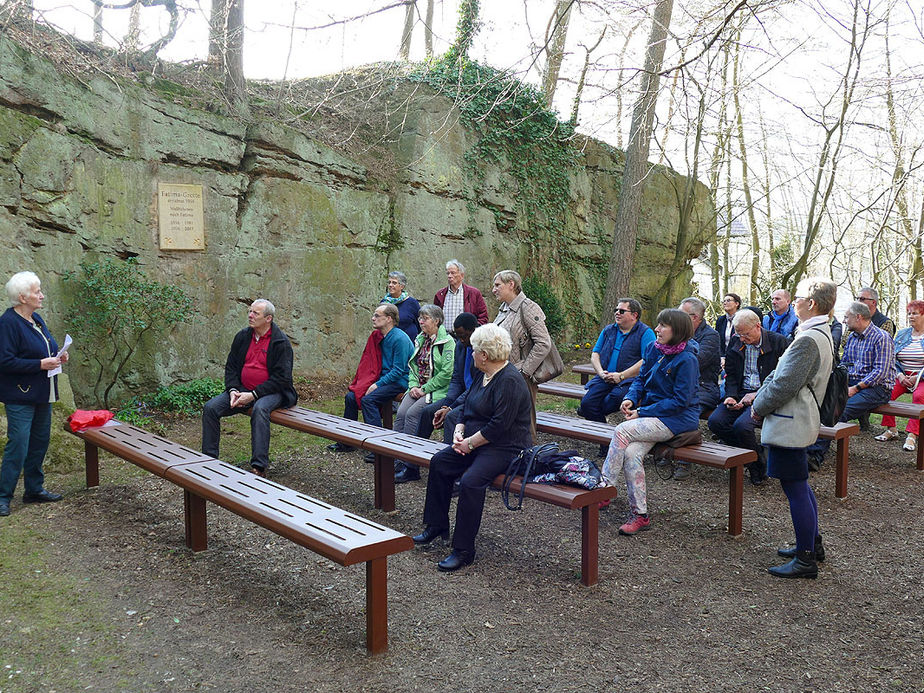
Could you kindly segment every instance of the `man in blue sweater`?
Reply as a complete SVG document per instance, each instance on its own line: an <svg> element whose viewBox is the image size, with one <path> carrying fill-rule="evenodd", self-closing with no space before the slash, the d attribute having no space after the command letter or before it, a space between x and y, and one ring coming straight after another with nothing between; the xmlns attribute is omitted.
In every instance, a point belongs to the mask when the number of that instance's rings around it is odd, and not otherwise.
<svg viewBox="0 0 924 693"><path fill-rule="evenodd" d="M413 353L413 343L404 331L396 328L400 320L398 308L392 304L385 303L377 306L372 315L373 328L379 331L383 336L380 346L381 352L381 372L379 378L369 386L359 404L352 390L345 395L344 418L358 420L358 412L362 410L364 422L368 424L381 427L382 423L380 408L383 404L389 407L394 398L407 390L408 385L409 367L408 363ZM353 449L340 443L336 443L328 446L332 451L343 452Z"/></svg>

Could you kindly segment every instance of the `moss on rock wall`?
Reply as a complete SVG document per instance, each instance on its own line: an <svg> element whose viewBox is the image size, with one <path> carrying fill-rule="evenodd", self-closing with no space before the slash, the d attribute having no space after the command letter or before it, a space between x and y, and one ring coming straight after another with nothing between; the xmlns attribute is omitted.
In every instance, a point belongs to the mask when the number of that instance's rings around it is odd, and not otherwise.
<svg viewBox="0 0 924 693"><path fill-rule="evenodd" d="M293 340L299 372L343 376L351 373L370 329L369 314L384 292L386 271L399 268L410 277L409 290L424 303L445 283L445 260L456 256L467 266L466 281L482 289L493 312L490 282L494 272L508 267L543 278L559 294L568 314L570 337L595 338L623 165L622 153L598 142L581 140L568 176L568 196L560 238L535 231L543 210L523 215L521 177L512 173L517 163L501 158L478 161L474 185L469 154L479 137L460 117L452 101L419 84L400 86L378 98L404 101L387 176L300 131L266 119L249 125L192 107L175 94L101 77L79 80L5 38L0 38L0 238L5 248L0 264L3 276L27 267L40 275L48 295L46 317L57 336L67 331L62 316L70 299L60 278L86 257L134 256L152 277L184 287L195 299L195 316L168 337L150 341L130 377L131 386L144 387L205 376L220 377L231 338L246 322L246 307L256 296L270 298L278 307L278 323ZM676 190L686 179L657 166L644 191L632 291L644 301L659 289L673 254L679 213ZM159 182L202 184L204 191L206 250L200 251L159 250L156 189ZM714 231L713 211L704 187L698 186L695 232L684 255L693 259ZM85 386L78 353L94 346L78 344L71 373L80 406ZM678 280L678 298L689 289L690 268Z"/></svg>

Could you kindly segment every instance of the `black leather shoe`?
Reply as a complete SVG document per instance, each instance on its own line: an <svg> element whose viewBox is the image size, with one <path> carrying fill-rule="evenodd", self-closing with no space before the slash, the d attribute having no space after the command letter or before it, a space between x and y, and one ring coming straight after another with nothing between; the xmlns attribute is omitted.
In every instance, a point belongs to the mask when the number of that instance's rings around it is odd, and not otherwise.
<svg viewBox="0 0 924 693"><path fill-rule="evenodd" d="M10 516L10 507L8 502L4 501L0 501L0 517Z"/></svg>
<svg viewBox="0 0 924 693"><path fill-rule="evenodd" d="M266 468L260 467L255 465L251 467L252 472L257 476L263 478L267 478L267 472Z"/></svg>
<svg viewBox="0 0 924 693"><path fill-rule="evenodd" d="M817 565L813 552L807 551L798 551L793 559L784 565L771 567L767 571L774 576L784 578L798 578L817 579Z"/></svg>
<svg viewBox="0 0 924 693"><path fill-rule="evenodd" d="M807 462L809 470L814 471L819 471L824 459L824 457L820 455L809 454L807 458Z"/></svg>
<svg viewBox="0 0 924 693"><path fill-rule="evenodd" d="M375 463L375 453L371 452L367 452L364 456L364 458L363 458L366 463L373 464Z"/></svg>
<svg viewBox="0 0 924 693"><path fill-rule="evenodd" d="M815 537L814 547L815 559L816 562L824 562L825 558L825 552L821 535ZM781 548L777 550L778 555L788 558L794 558L797 553L796 549L794 548Z"/></svg>
<svg viewBox="0 0 924 693"><path fill-rule="evenodd" d="M419 468L403 465L403 469L395 473L394 481L397 484L420 480L420 473Z"/></svg>
<svg viewBox="0 0 924 693"><path fill-rule="evenodd" d="M60 494L53 493L44 489L36 494L23 494L23 503L46 503L61 501L64 497Z"/></svg>
<svg viewBox="0 0 924 693"><path fill-rule="evenodd" d="M352 452L355 448L351 447L339 442L335 442L327 446L327 450L338 453L343 452Z"/></svg>
<svg viewBox="0 0 924 693"><path fill-rule="evenodd" d="M474 562L475 552L460 551L456 549L446 558L441 561L437 564L438 570L444 572L454 572Z"/></svg>
<svg viewBox="0 0 924 693"><path fill-rule="evenodd" d="M412 537L415 544L422 545L430 544L434 540L441 537L444 541L449 539L449 530L427 525L423 532Z"/></svg>

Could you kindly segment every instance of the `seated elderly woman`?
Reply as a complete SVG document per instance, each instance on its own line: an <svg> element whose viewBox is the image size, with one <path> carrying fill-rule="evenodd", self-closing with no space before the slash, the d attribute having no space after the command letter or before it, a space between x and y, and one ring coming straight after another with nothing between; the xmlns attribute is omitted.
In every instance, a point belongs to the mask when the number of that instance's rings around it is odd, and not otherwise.
<svg viewBox="0 0 924 693"><path fill-rule="evenodd" d="M461 475L460 487L451 555L438 563L438 569L445 572L457 570L473 562L475 554L475 540L481 523L486 489L497 475L504 472L513 458L522 450L534 445L530 430L531 399L524 380L516 366L508 362L512 344L508 331L492 324L477 327L470 339L475 367L479 370L467 393L460 421L455 428L452 445L435 454L431 461L424 512L425 531L413 537L416 544L428 544L438 537L449 538L449 510L454 480Z"/></svg>
<svg viewBox="0 0 924 693"><path fill-rule="evenodd" d="M399 320L398 327L407 334L413 342L419 333L418 320L418 314L420 306L419 302L409 294L406 288L408 280L405 274L399 271L391 271L387 276L387 291L381 302L395 305L399 313Z"/></svg>
<svg viewBox="0 0 924 693"><path fill-rule="evenodd" d="M914 300L908 303L906 308L909 327L899 330L894 339L896 363L898 374L890 399L895 400L906 392L912 392L912 402L924 405L924 379L921 374L924 367L924 301ZM919 420L913 418L908 420L906 428L906 439L902 448L907 451L915 451L919 434ZM887 429L882 433L874 438L879 441L891 441L899 437L894 416L882 416L882 424Z"/></svg>
<svg viewBox="0 0 924 693"><path fill-rule="evenodd" d="M418 319L421 331L416 340L413 353L409 361L408 389L401 401L394 422L393 430L411 435L417 434L421 416L429 403L443 399L447 393L454 366L455 342L448 334L443 324L443 312L437 305L425 304L420 309ZM420 479L419 466L400 462L395 462L395 483L402 483Z"/></svg>
<svg viewBox="0 0 924 693"><path fill-rule="evenodd" d="M616 427L602 471L605 482L611 485L620 472L624 470L631 516L619 529L620 534L633 535L650 527L647 505L647 493L643 458L656 443L668 440L677 435L697 428L699 417L699 368L696 342L691 343L693 326L689 315L678 309L664 309L657 316L656 341L648 346L640 372L622 402L621 409L627 420Z"/></svg>

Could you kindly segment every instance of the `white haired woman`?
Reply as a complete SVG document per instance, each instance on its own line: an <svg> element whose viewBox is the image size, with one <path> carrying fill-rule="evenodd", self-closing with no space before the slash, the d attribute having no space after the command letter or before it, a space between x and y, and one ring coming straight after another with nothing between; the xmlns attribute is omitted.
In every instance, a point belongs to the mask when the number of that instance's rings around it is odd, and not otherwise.
<svg viewBox="0 0 924 693"><path fill-rule="evenodd" d="M399 271L392 271L387 274L387 291L381 302L395 305L399 313L399 321L397 326L404 331L413 343L420 331L418 323L418 315L420 307L418 300L411 296L406 289L408 280L405 274Z"/></svg>
<svg viewBox="0 0 924 693"><path fill-rule="evenodd" d="M425 531L413 537L416 544L428 544L438 537L449 538L449 510L454 480L461 475L459 495L451 555L438 563L438 569L445 572L457 570L473 562L475 554L475 539L480 528L486 489L497 475L504 472L512 459L522 450L533 445L530 429L530 396L524 381L517 368L508 361L512 342L508 332L492 323L477 328L470 338L475 366L479 371L466 394L460 422L455 427L452 446L445 448L432 457L424 513Z"/></svg>
<svg viewBox="0 0 924 693"><path fill-rule="evenodd" d="M5 447L0 468L0 516L10 515L10 504L21 473L24 478L23 503L41 503L60 501L62 496L44 489L43 463L50 439L52 403L58 400L57 375L48 378L48 372L58 368L67 361L67 353L57 356L58 346L37 310L43 307L44 296L38 276L28 271L14 274L5 285L11 305L0 317L0 398L6 409L8 442Z"/></svg>

